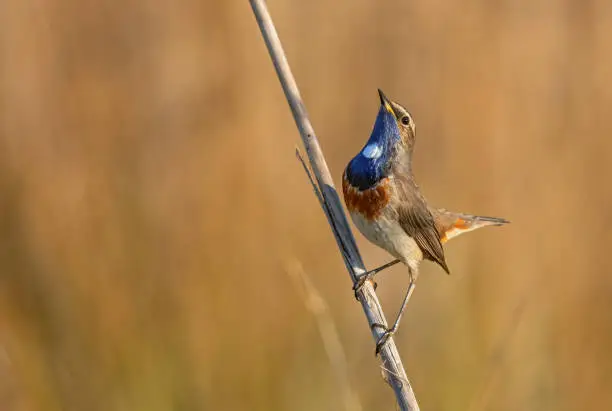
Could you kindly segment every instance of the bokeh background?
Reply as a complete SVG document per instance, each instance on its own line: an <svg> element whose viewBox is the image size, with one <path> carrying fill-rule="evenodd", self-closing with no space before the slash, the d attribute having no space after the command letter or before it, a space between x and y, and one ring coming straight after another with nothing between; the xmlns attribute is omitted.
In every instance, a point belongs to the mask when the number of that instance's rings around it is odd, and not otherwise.
<svg viewBox="0 0 612 411"><path fill-rule="evenodd" d="M329 228L293 151L300 140L247 1L149 1L5 0L0 3L0 409L4 411L55 410L395 410L394 396L382 379L373 342ZM612 52L612 2L604 0L442 1L269 1L269 5L337 185L344 166L368 138L378 107L377 87L410 109L417 123L416 176L430 202L454 210L506 217L514 223L502 229L486 229L450 242L446 248L452 276L427 262L396 340L422 410L561 410L612 409L612 277L609 266L612 214ZM395 314L407 283L406 268L395 267L380 278L378 291L389 317ZM390 258L357 235L367 266L375 267ZM305 299L296 277L297 270L319 291L319 305Z"/></svg>

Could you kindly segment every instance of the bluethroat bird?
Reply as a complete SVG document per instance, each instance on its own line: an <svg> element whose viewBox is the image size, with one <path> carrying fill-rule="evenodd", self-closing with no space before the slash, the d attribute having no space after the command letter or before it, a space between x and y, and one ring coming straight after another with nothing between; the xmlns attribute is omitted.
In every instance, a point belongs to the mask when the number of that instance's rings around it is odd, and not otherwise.
<svg viewBox="0 0 612 411"><path fill-rule="evenodd" d="M363 149L349 162L343 174L342 186L345 203L355 225L368 240L391 254L396 260L368 272L362 276L356 286L356 290L382 270L399 262L407 265L410 278L409 286L397 317L391 328L375 323L385 331L377 343L376 354L390 337L397 331L401 317L414 289L420 262L425 259L438 263L448 274L449 269L445 260L443 244L461 234L483 227L508 223L506 219L470 215L434 208L428 204L415 181L412 170L412 159L415 142L415 123L405 107L388 99L379 89L380 108L370 137Z"/></svg>

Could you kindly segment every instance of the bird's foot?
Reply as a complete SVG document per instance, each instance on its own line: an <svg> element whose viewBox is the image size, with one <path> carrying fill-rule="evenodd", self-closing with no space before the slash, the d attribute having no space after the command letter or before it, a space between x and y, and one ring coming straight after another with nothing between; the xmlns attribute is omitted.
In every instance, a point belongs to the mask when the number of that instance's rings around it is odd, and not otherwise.
<svg viewBox="0 0 612 411"><path fill-rule="evenodd" d="M388 341L390 337L394 335L397 330L397 327L388 328L383 324L377 323L372 324L372 328L382 328L384 331L377 341L376 346L375 355L377 356Z"/></svg>
<svg viewBox="0 0 612 411"><path fill-rule="evenodd" d="M355 298L358 300L359 293L364 285L366 281L371 280L373 283L374 288L376 291L377 285L373 280L374 276L379 273L379 272L400 262L401 261L397 259L390 262L379 267L362 274L354 285L353 290L355 294Z"/></svg>
<svg viewBox="0 0 612 411"><path fill-rule="evenodd" d="M366 282L371 280L373 284L374 290L376 290L377 286L377 284L373 279L376 273L372 270L360 276L356 283L354 284L353 289L355 296L356 299L359 300L359 294Z"/></svg>
<svg viewBox="0 0 612 411"><path fill-rule="evenodd" d="M375 354L378 355L383 347L388 341L390 337L396 333L399 327L400 321L409 300L415 287L415 283L413 274L411 269L410 274L410 283L399 312L396 319L393 324L392 328L388 328L385 324L375 323L372 324L372 329L377 328L381 328L385 331L383 333L377 341Z"/></svg>

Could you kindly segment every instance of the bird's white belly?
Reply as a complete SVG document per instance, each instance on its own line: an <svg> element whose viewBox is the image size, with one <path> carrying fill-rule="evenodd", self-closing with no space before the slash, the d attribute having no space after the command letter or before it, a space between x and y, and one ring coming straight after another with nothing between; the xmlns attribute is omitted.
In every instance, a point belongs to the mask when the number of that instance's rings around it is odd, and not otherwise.
<svg viewBox="0 0 612 411"><path fill-rule="evenodd" d="M354 223L359 230L369 241L382 248L401 261L412 268L417 269L419 263L423 258L422 252L414 239L407 235L405 231L396 220L388 217L385 209L375 220L369 220L358 213L350 213Z"/></svg>

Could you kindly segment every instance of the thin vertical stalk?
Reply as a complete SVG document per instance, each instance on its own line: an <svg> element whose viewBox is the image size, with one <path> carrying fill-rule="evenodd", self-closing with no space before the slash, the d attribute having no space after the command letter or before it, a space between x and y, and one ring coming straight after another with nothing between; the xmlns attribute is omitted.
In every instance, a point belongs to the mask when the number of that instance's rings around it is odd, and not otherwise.
<svg viewBox="0 0 612 411"><path fill-rule="evenodd" d="M264 0L250 0L251 5L277 74L292 112L309 159L310 166L314 174L315 191L321 194L321 204L336 240L348 271L354 285L366 271L333 182L332 178L300 94L266 4ZM400 409L407 411L418 411L419 409L415 396L406 374L393 338L390 338L381 351L380 356L382 367L386 374L386 380L393 389ZM378 341L383 332L379 327L373 327L374 323L387 324L383 310L372 285L368 280L359 292L358 296L374 339Z"/></svg>

